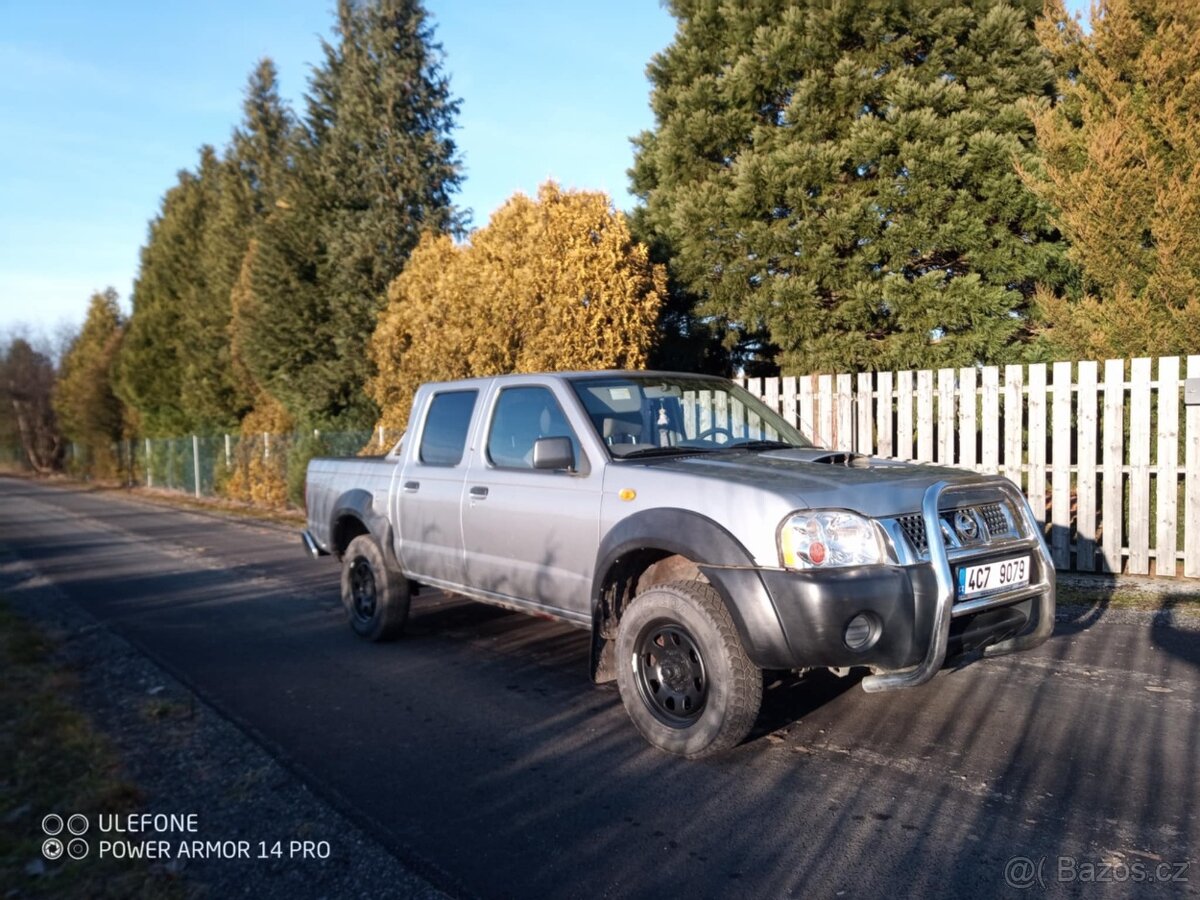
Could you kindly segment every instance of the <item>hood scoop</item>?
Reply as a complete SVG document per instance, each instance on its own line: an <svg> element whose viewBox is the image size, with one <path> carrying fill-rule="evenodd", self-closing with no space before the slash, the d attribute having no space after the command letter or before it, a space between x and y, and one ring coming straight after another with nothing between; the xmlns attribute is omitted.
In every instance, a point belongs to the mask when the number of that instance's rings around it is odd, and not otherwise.
<svg viewBox="0 0 1200 900"><path fill-rule="evenodd" d="M829 452L809 459L809 462L843 466L850 468L871 468L870 458L864 455L850 452Z"/></svg>
<svg viewBox="0 0 1200 900"><path fill-rule="evenodd" d="M839 466L850 468L871 468L874 464L872 459L868 456L848 451L834 451L821 448L795 448L786 450L773 451L763 454L763 458Z"/></svg>

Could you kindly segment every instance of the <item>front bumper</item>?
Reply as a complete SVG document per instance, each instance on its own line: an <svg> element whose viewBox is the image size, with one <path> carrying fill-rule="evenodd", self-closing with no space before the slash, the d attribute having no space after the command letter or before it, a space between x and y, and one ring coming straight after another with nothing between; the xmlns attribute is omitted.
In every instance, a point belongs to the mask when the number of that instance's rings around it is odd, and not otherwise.
<svg viewBox="0 0 1200 900"><path fill-rule="evenodd" d="M1027 552L1032 560L1029 586L956 604L954 566L940 540L930 540L930 561L908 566L869 566L819 571L705 569L708 576L727 598L758 587L749 581L759 581L774 608L780 633L775 639L752 639L747 649L753 660L765 668L841 667L868 666L875 672L862 682L868 692L915 686L930 680L949 658L981 647L988 656L1031 648L1047 639L1053 628L1055 604L1055 575L1049 551L1024 497L1011 484L999 487L1024 519L1023 533L1029 536L963 562L968 565ZM926 491L922 511L928 535L940 535L939 506L949 495L972 488L939 482ZM873 624L872 640L859 650L852 649L845 641L847 624L860 614Z"/></svg>

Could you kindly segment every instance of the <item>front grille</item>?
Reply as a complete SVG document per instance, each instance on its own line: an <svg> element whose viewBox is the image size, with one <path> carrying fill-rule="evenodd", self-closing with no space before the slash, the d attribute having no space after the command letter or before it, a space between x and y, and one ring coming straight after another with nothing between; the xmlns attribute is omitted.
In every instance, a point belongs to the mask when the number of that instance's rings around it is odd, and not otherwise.
<svg viewBox="0 0 1200 900"><path fill-rule="evenodd" d="M991 503L979 507L979 511L992 538L1010 536L1012 535L1012 527L1001 503Z"/></svg>
<svg viewBox="0 0 1200 900"><path fill-rule="evenodd" d="M918 553L924 553L928 548L925 526L923 517L918 514L899 516L898 522L907 540Z"/></svg>
<svg viewBox="0 0 1200 900"><path fill-rule="evenodd" d="M1006 503L999 501L974 506L956 507L940 510L939 518L941 526L943 544L949 549L958 548L983 547L994 541L1010 540L1019 536L1014 520ZM928 551L928 539L922 514L913 513L899 516L895 519L906 541L919 556L925 556ZM967 520L957 523L958 513L966 513ZM971 523L980 521L984 526L971 528ZM966 532L963 525L972 530Z"/></svg>

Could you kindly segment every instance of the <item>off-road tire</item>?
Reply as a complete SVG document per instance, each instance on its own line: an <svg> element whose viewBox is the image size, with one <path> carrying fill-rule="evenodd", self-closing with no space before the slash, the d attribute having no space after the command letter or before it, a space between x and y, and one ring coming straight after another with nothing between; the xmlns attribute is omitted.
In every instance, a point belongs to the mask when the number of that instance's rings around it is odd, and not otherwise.
<svg viewBox="0 0 1200 900"><path fill-rule="evenodd" d="M370 535L360 535L351 541L342 559L341 594L351 628L361 637L371 641L386 641L395 639L401 634L408 618L411 597L408 581L401 573L387 566L381 549Z"/></svg>
<svg viewBox="0 0 1200 900"><path fill-rule="evenodd" d="M616 645L617 680L623 703L630 719L650 744L667 752L694 758L720 753L735 746L747 736L757 717L762 699L762 672L749 660L729 612L717 591L706 582L681 581L658 584L636 597L620 619ZM665 647L662 658L654 651L657 646Z"/></svg>

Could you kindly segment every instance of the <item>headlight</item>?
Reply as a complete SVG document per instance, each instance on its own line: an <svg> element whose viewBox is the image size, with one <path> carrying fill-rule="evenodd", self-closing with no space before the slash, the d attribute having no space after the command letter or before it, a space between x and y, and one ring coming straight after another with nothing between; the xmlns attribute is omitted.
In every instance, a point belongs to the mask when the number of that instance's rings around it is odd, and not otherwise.
<svg viewBox="0 0 1200 900"><path fill-rule="evenodd" d="M826 568L880 563L883 557L877 532L871 521L859 515L842 511L815 511L795 514L784 521L780 529L779 542L783 567L797 569Z"/></svg>

